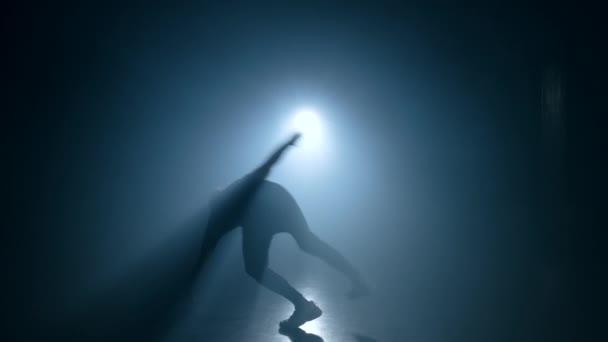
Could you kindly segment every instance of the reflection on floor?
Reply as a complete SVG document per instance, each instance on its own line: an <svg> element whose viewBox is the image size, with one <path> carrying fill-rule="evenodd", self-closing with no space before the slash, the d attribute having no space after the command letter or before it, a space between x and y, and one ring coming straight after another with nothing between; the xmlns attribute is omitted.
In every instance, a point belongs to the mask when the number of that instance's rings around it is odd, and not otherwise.
<svg viewBox="0 0 608 342"><path fill-rule="evenodd" d="M347 282L324 265L313 262L306 266L306 276L287 277L307 298L314 300L325 312L320 318L291 331L279 330L279 322L292 314L293 306L282 298L258 286L255 282L240 274L231 274L221 286L206 286L198 284L188 300L182 303L173 325L165 336L164 341L261 341L269 342L280 341L308 342L329 341L349 341L362 342L379 341L381 337L386 340L392 340L383 335L383 322L370 319L379 316L365 307L372 307L373 296L349 302L345 297Z"/></svg>

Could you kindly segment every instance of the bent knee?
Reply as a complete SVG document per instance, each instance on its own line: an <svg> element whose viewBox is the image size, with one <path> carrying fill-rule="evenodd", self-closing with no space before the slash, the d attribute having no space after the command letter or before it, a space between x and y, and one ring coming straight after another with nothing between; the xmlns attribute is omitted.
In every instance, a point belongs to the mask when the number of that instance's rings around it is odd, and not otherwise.
<svg viewBox="0 0 608 342"><path fill-rule="evenodd" d="M318 237L312 234L306 234L308 235L297 237L296 241L299 247L304 251L309 252L313 252L318 250L323 243Z"/></svg>
<svg viewBox="0 0 608 342"><path fill-rule="evenodd" d="M246 273L257 281L260 282L267 268L266 265L257 265L247 264L246 263L245 268Z"/></svg>

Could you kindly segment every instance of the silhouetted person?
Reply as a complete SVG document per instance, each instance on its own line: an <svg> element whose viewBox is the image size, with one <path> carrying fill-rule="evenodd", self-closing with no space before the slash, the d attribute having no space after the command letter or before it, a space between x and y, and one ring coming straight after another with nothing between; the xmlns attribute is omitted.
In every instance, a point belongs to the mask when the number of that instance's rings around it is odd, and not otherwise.
<svg viewBox="0 0 608 342"><path fill-rule="evenodd" d="M348 296L353 298L368 294L368 290L358 273L350 263L337 251L311 232L297 203L287 190L278 184L265 180L272 168L286 150L300 138L300 134L294 134L292 138L278 149L260 166L253 171L222 190L210 201L210 214L203 240L200 264L204 264L211 254L221 237L238 226L243 227L243 253L246 272L264 287L284 297L294 304L296 310L288 320L281 322L282 327L297 327L320 316L322 312L313 302L308 300L281 276L268 267L268 251L274 234L285 232L291 234L302 250L320 258L349 278L353 286Z"/></svg>

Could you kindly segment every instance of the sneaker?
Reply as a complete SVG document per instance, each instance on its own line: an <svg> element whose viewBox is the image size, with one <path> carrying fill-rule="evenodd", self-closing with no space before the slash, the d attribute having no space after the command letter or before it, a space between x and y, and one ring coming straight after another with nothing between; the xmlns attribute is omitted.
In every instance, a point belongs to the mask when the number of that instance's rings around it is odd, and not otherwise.
<svg viewBox="0 0 608 342"><path fill-rule="evenodd" d="M290 341L313 342L322 342L324 341L319 335L311 334L306 332L300 328L296 327L287 327L281 326L279 330L280 334L289 337Z"/></svg>
<svg viewBox="0 0 608 342"><path fill-rule="evenodd" d="M312 301L308 301L303 304L297 307L294 312L289 319L285 320L280 323L280 327L284 329L295 328L300 326L309 321L311 321L321 316L323 311Z"/></svg>

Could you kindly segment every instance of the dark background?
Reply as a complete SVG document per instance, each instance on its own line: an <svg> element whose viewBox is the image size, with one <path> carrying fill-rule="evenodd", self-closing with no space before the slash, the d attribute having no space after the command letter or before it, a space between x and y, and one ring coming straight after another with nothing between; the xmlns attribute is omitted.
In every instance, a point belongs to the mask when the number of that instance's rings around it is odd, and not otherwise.
<svg viewBox="0 0 608 342"><path fill-rule="evenodd" d="M167 322L175 294L183 284L201 232L184 223L205 205L210 190L244 174L267 154L273 143L273 124L291 104L311 100L332 112L337 134L332 140L340 142L334 169L317 183L291 179L294 194L319 225L347 222L355 228L350 240L340 240L347 228L324 235L370 271L382 262L392 275L380 278L397 284L417 282L429 298L441 298L441 307L448 311L467 306L465 313L485 326L482 334L462 334L462 340L601 340L597 326L602 316L598 295L603 286L601 210L605 201L602 75L605 69L599 10L551 3L527 8L497 1L480 7L360 3L340 6L331 4L221 3L168 4L87 2L24 5L4 11L3 143L8 201L3 226L3 316L9 341L51 337L84 340L99 338L153 339ZM547 119L546 89L558 83L561 90L557 117ZM314 189L330 189L334 194L321 205ZM368 242L367 253L354 253ZM402 263L416 264L402 273ZM276 178L285 181L289 170Z"/></svg>

